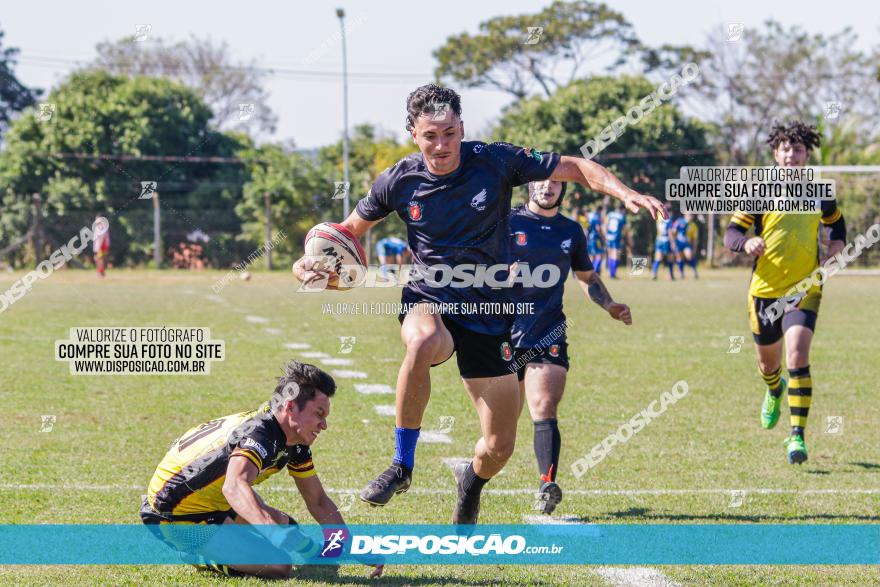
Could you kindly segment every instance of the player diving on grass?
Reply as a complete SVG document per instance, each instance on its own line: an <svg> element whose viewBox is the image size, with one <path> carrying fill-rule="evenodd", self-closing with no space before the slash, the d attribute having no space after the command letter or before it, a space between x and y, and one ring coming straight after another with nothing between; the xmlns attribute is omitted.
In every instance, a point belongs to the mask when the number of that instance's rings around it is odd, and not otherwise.
<svg viewBox="0 0 880 587"><path fill-rule="evenodd" d="M402 291L401 338L406 349L396 384L395 450L391 465L367 485L359 497L370 505L384 506L395 494L407 491L412 481L416 445L431 390L430 368L443 363L455 355L460 376L480 420L480 434L472 461L455 468L458 498L451 519L456 525L477 523L482 487L504 467L514 450L517 422L523 404L516 376L509 368L513 358L510 335L512 315L500 313L473 313L456 309L509 301L509 290L460 276L462 267L472 276L481 268L491 268L487 282L507 284L510 253L508 225L513 187L539 180L573 181L621 200L634 212L646 207L654 217L666 213L662 202L629 189L606 169L591 161L500 143L464 141L460 96L451 89L429 84L416 89L407 99L407 129L421 152L408 156L379 175L368 194L342 224L358 238L387 215L395 213L405 222L415 275ZM294 264L294 274L306 284L329 281L320 259L304 257ZM458 278L446 280L454 267Z"/></svg>
<svg viewBox="0 0 880 587"><path fill-rule="evenodd" d="M140 511L141 519L158 538L180 553L187 562L230 576L252 575L271 578L287 578L292 570L293 556L308 558L319 555L322 547L298 531L293 517L265 503L252 487L286 468L312 516L321 525L344 526L344 519L324 489L313 465L310 446L327 427L330 402L337 386L331 376L312 365L292 361L287 364L267 405L260 409L215 419L190 429L174 442L154 473ZM253 525L253 531L233 535L241 541L222 541L218 534L205 531L186 532L193 524L206 525L237 524ZM250 551L282 562L274 564L225 564L221 562ZM381 576L382 565L376 565L370 577ZM286 527L283 532L277 531L279 525Z"/></svg>
<svg viewBox="0 0 880 587"><path fill-rule="evenodd" d="M795 299L782 302L784 311L779 314L767 309L820 266L818 242L820 223L830 229L830 242L825 260L841 251L845 246L846 228L843 216L834 200L822 200L820 213L785 213L773 212L761 214L735 213L724 237L725 246L736 252L744 252L755 257L749 290L749 323L756 345L759 372L767 386L760 417L763 429L774 428L779 418L783 392L788 389L791 432L785 443L790 464L801 464L808 459L804 436L812 394L809 354L822 295L822 287L814 284ZM775 162L782 167L802 167L807 164L812 150L820 145L820 137L814 128L799 121L773 127L767 142L772 149ZM785 343L785 359L789 380L783 377L781 368L783 339ZM753 226L756 235L750 238L745 235Z"/></svg>
<svg viewBox="0 0 880 587"><path fill-rule="evenodd" d="M632 322L629 307L614 301L591 264L588 254L587 240L579 224L559 213L567 185L558 181L537 181L529 183L529 203L512 211L510 222L512 257L518 268L524 265L531 267L552 264L560 269L561 279L550 288L524 287L518 302L534 304L534 314L519 314L513 322L512 335L516 358L513 366L519 379L521 392L525 394L534 427L534 449L540 477L539 500L543 513L551 514L562 498L562 490L556 482L560 455L561 437L557 420L557 410L564 392L569 361L563 300L564 287L569 271L573 271L577 281L588 297L609 313L611 317L629 326Z"/></svg>

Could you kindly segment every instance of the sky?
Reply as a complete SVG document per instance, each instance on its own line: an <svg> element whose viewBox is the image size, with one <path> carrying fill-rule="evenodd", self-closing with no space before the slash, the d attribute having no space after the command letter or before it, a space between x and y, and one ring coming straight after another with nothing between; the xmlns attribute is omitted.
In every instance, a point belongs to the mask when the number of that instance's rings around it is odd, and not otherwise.
<svg viewBox="0 0 880 587"><path fill-rule="evenodd" d="M50 90L78 65L94 59L96 43L134 34L137 24L150 24L150 34L173 42L194 36L226 41L237 58L281 71L267 80L271 108L279 118L275 135L260 135L260 140L293 141L298 148L311 149L337 141L343 132L342 56L336 7L345 8L348 25L348 66L350 74L382 74L378 76L349 78L349 127L368 122L405 141L405 96L419 85L432 81L435 61L431 53L451 35L464 32L477 33L480 22L496 16L535 13L551 1L504 0L427 2L346 0L307 2L302 0L238 2L219 0L128 2L89 0L68 1L51 0L40 2L6 2L0 14L0 27L5 33L4 46L21 49L16 74L24 84ZM707 35L730 23L741 23L746 27L758 27L770 17L789 25L798 25L811 33L835 33L849 26L859 35L859 47L867 51L880 37L880 6L861 0L767 2L763 0L645 1L613 0L607 3L632 23L637 34L646 45L679 44L703 45ZM512 98L502 91L456 88L462 96L464 125L477 131L488 128Z"/></svg>

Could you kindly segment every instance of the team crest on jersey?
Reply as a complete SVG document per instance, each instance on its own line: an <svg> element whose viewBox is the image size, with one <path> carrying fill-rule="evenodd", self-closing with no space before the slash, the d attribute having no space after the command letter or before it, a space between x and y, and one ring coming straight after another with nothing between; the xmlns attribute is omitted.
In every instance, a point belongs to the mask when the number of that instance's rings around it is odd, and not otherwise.
<svg viewBox="0 0 880 587"><path fill-rule="evenodd" d="M560 348L559 345L555 344L549 347L549 353L551 357L558 357Z"/></svg>
<svg viewBox="0 0 880 587"><path fill-rule="evenodd" d="M569 253L572 242L572 239L570 238L565 240L560 244L561 250L565 253Z"/></svg>
<svg viewBox="0 0 880 587"><path fill-rule="evenodd" d="M506 361L511 361L513 357L513 353L510 344L507 342L503 342L500 348L502 358Z"/></svg>
<svg viewBox="0 0 880 587"><path fill-rule="evenodd" d="M515 234L515 241L518 246L525 246L527 243L527 233L518 230Z"/></svg>
<svg viewBox="0 0 880 587"><path fill-rule="evenodd" d="M484 145L482 144L478 144L474 146L473 151L475 154L479 154L483 148Z"/></svg>
<svg viewBox="0 0 880 587"><path fill-rule="evenodd" d="M408 215L410 220L417 221L421 220L422 216L422 206L419 202L411 201L408 206Z"/></svg>
<svg viewBox="0 0 880 587"><path fill-rule="evenodd" d="M486 206L487 195L487 191L485 188L472 198L471 207L479 211L485 210Z"/></svg>

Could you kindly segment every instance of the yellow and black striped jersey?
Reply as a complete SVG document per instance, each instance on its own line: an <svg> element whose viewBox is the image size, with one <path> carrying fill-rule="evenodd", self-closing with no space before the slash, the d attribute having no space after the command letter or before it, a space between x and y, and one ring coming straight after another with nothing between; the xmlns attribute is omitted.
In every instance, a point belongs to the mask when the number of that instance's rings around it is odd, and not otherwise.
<svg viewBox="0 0 880 587"><path fill-rule="evenodd" d="M306 445L287 445L285 433L267 406L258 410L231 415L209 421L191 429L174 442L157 468L150 482L147 497L151 507L158 512L173 515L181 515L230 510L230 506L222 492L229 459L234 455L248 458L260 470L253 484L258 484L285 467L293 477L308 477L315 474L310 448Z"/></svg>
<svg viewBox="0 0 880 587"><path fill-rule="evenodd" d="M826 225L835 224L842 216L834 201L822 201L822 212L797 214L774 212L763 214L736 213L731 220L730 227L744 233L754 225L756 235L765 241L765 251L756 261L752 275L749 292L751 296L763 298L775 298L785 296L791 288L807 277L819 266L818 231L820 222Z"/></svg>

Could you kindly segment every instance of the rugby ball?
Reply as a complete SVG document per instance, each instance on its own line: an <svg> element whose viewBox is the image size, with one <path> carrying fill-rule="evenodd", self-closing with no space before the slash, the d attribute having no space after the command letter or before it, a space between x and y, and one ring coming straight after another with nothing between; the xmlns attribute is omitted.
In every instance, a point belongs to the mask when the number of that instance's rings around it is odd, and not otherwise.
<svg viewBox="0 0 880 587"><path fill-rule="evenodd" d="M251 275L249 272L245 271L239 274L239 278L243 281L248 281L251 279Z"/></svg>
<svg viewBox="0 0 880 587"><path fill-rule="evenodd" d="M367 260L366 255L357 238L347 229L340 224L332 223L322 223L313 227L307 234L305 238L305 255L319 260L319 267L332 271L338 275L329 279L328 284L342 290L350 289L359 285L364 281L367 271Z"/></svg>

